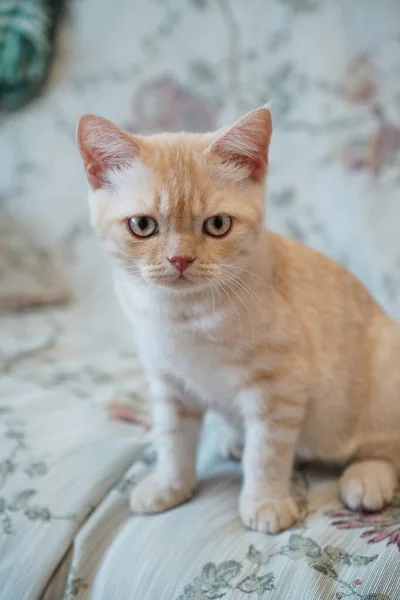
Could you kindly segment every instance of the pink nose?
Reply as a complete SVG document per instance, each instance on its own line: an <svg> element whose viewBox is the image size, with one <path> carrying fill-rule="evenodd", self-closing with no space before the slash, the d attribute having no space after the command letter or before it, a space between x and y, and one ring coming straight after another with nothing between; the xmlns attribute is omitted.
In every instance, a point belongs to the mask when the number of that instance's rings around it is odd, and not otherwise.
<svg viewBox="0 0 400 600"><path fill-rule="evenodd" d="M195 258L188 256L173 256L172 258L168 258L169 262L174 265L176 269L182 273L194 262Z"/></svg>

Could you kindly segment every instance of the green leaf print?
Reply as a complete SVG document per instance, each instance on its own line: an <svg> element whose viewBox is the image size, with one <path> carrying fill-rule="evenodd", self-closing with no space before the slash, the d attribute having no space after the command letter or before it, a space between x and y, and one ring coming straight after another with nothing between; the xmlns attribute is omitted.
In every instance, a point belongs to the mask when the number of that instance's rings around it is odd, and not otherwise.
<svg viewBox="0 0 400 600"><path fill-rule="evenodd" d="M375 555L371 557L361 556L352 556L351 559L351 564L354 566L363 566L368 564L374 561L378 558L378 555Z"/></svg>
<svg viewBox="0 0 400 600"><path fill-rule="evenodd" d="M216 580L215 579L216 575L217 572L215 563L208 563L203 567L201 576L203 580L207 582Z"/></svg>
<svg viewBox="0 0 400 600"><path fill-rule="evenodd" d="M240 567L235 561L227 561L217 565L211 562L205 564L202 570L201 577L195 579L192 586L185 587L183 598L198 599L198 598L212 600L222 598L230 588L228 580L234 577Z"/></svg>
<svg viewBox="0 0 400 600"><path fill-rule="evenodd" d="M256 575L252 574L247 577L237 584L239 585L235 586L241 591L249 594L255 592L259 590L260 584L258 577Z"/></svg>
<svg viewBox="0 0 400 600"><path fill-rule="evenodd" d="M12 501L8 504L8 509L15 512L22 510L26 508L30 500L37 492L33 489L27 489L15 495Z"/></svg>
<svg viewBox="0 0 400 600"><path fill-rule="evenodd" d="M315 561L309 563L310 567L317 571L334 579L337 579L338 576L332 562L329 558L323 556L319 559Z"/></svg>
<svg viewBox="0 0 400 600"><path fill-rule="evenodd" d="M270 591L274 590L275 587L274 582L274 576L273 572L270 572L265 575L260 577L259 578L259 592Z"/></svg>
<svg viewBox="0 0 400 600"><path fill-rule="evenodd" d="M375 555L371 557L363 556L352 555L346 552L340 548L332 546L328 546L324 549L324 553L336 564L343 564L355 566L364 566L376 560L379 555Z"/></svg>
<svg viewBox="0 0 400 600"><path fill-rule="evenodd" d="M290 537L288 546L284 547L282 550L282 554L284 554L293 560L301 559L305 557L312 558L317 558L321 556L322 552L320 547L315 541L310 538L304 537L298 534L292 534Z"/></svg>
<svg viewBox="0 0 400 600"><path fill-rule="evenodd" d="M225 561L217 565L214 563L210 562L205 565L202 570L201 577L193 582L201 591L205 598L210 599L222 598L230 588L229 582L240 573L241 566L237 561L232 560L228 561Z"/></svg>
<svg viewBox="0 0 400 600"><path fill-rule="evenodd" d="M206 600L206 599L201 589L192 585L189 585L184 588L182 595L176 600Z"/></svg>
<svg viewBox="0 0 400 600"><path fill-rule="evenodd" d="M45 463L43 462L34 462L29 465L29 466L25 468L24 472L30 477L41 476L45 475L47 472L47 468Z"/></svg>
<svg viewBox="0 0 400 600"><path fill-rule="evenodd" d="M334 563L338 563L350 565L351 563L351 556L346 552L340 548L328 545L324 550L324 552Z"/></svg>
<svg viewBox="0 0 400 600"><path fill-rule="evenodd" d="M229 561L225 561L218 565L217 570L217 576L218 578L228 582L239 574L241 567L237 561L231 560Z"/></svg>
<svg viewBox="0 0 400 600"><path fill-rule="evenodd" d="M12 522L9 516L8 515L4 515L2 519L2 523L3 531L6 535L8 535L12 533Z"/></svg>
<svg viewBox="0 0 400 600"><path fill-rule="evenodd" d="M32 506L27 508L24 512L25 516L30 520L35 521L44 521L42 522L50 521L52 515L49 509L45 507L36 506Z"/></svg>
<svg viewBox="0 0 400 600"><path fill-rule="evenodd" d="M251 562L255 564L260 565L262 561L262 553L253 546L255 545L251 545L249 548L245 558Z"/></svg>

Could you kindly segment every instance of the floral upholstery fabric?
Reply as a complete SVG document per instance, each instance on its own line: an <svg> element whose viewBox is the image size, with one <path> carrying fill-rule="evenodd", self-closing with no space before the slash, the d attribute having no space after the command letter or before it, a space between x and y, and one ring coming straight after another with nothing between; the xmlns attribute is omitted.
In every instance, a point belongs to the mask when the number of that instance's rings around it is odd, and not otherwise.
<svg viewBox="0 0 400 600"><path fill-rule="evenodd" d="M28 227L48 251L56 249L63 259L76 303L70 308L48 308L39 312L8 313L0 316L0 600L210 600L214 599L331 600L397 600L400 596L400 497L381 514L352 513L344 509L338 497L337 473L306 468L295 473L293 484L303 517L295 529L273 537L245 531L238 517L237 504L241 466L221 460L217 453L218 422L211 416L205 429L199 459L199 488L191 503L154 517L131 517L128 505L129 490L155 463L151 442L138 427L109 420L107 407L114 401L132 402L140 415L146 412L146 390L124 323L113 298L109 268L88 225L85 182L74 140L76 119L85 111L101 114L134 132L187 129L202 131L227 123L255 106L271 100L275 127L272 145L268 191L268 221L273 228L299 239L342 261L365 282L391 315L400 316L399 166L400 162L400 3L396 0L247 0L164 0L99 2L95 0L70 1L52 79L46 94L16 115L4 117L0 134L0 193L5 209Z"/></svg>

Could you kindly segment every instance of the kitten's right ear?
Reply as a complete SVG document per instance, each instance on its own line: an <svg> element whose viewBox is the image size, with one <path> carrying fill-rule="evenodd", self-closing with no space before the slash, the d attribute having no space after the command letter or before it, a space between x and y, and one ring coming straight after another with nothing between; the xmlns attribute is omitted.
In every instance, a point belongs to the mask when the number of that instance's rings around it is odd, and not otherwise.
<svg viewBox="0 0 400 600"><path fill-rule="evenodd" d="M132 164L139 155L140 149L138 144L134 137L122 130L106 119L93 115L87 114L80 118L77 128L77 142L84 164L88 182L93 190L105 187L109 184L107 176L110 171L123 168Z"/></svg>
<svg viewBox="0 0 400 600"><path fill-rule="evenodd" d="M272 131L272 125L271 112L267 106L263 106L248 113L227 129L224 129L217 139L213 142L210 148L211 152L223 163L244 169L245 174L251 179L257 182L263 181L266 177L268 166L268 152Z"/></svg>

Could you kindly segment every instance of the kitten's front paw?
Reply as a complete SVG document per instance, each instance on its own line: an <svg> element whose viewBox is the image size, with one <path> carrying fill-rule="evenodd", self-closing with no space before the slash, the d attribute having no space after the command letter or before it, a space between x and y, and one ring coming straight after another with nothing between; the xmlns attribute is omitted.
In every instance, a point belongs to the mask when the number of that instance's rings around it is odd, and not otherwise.
<svg viewBox="0 0 400 600"><path fill-rule="evenodd" d="M160 478L153 474L140 481L133 489L130 496L130 507L132 511L137 514L148 514L162 512L172 508L185 502L190 499L194 487L191 482L174 482L167 486Z"/></svg>
<svg viewBox="0 0 400 600"><path fill-rule="evenodd" d="M269 500L253 496L242 492L240 497L239 508L240 515L243 523L247 528L264 533L275 534L292 526L298 520L299 516L298 508L294 500L290 497L274 500Z"/></svg>
<svg viewBox="0 0 400 600"><path fill-rule="evenodd" d="M351 464L344 472L340 480L340 490L343 501L350 509L355 510L363 509L369 511L379 511L388 503L393 499L397 481L396 470L392 464L383 460L369 460Z"/></svg>

